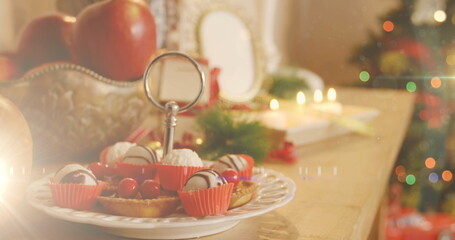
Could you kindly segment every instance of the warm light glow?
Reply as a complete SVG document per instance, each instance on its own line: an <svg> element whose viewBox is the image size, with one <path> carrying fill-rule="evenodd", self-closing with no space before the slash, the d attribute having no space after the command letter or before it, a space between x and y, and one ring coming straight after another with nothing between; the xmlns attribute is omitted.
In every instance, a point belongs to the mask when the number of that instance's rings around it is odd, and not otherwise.
<svg viewBox="0 0 455 240"><path fill-rule="evenodd" d="M451 171L450 170L446 170L442 172L442 179L447 182L452 180L453 179L453 175Z"/></svg>
<svg viewBox="0 0 455 240"><path fill-rule="evenodd" d="M279 108L279 103L277 99L273 99L270 101L270 105L269 105L271 110L278 110Z"/></svg>
<svg viewBox="0 0 455 240"><path fill-rule="evenodd" d="M405 173L405 167L402 165L400 165L395 168L395 173L397 176L402 173Z"/></svg>
<svg viewBox="0 0 455 240"><path fill-rule="evenodd" d="M388 32L392 32L394 29L394 23L390 21L386 21L383 23L383 27L384 31Z"/></svg>
<svg viewBox="0 0 455 240"><path fill-rule="evenodd" d="M8 185L8 178L5 176L1 174L0 175L0 199L2 196L6 191L6 189Z"/></svg>
<svg viewBox="0 0 455 240"><path fill-rule="evenodd" d="M200 138L196 138L196 140L195 141L197 145L201 145L203 142L204 141Z"/></svg>
<svg viewBox="0 0 455 240"><path fill-rule="evenodd" d="M323 95L321 90L315 90L314 94L314 98L313 98L315 103L321 103L323 100Z"/></svg>
<svg viewBox="0 0 455 240"><path fill-rule="evenodd" d="M333 88L329 88L327 93L327 97L328 101L332 102L336 101L337 96L336 94L336 90Z"/></svg>
<svg viewBox="0 0 455 240"><path fill-rule="evenodd" d="M442 84L442 82L440 78L438 77L433 77L430 82L431 86L434 88L440 88Z"/></svg>
<svg viewBox="0 0 455 240"><path fill-rule="evenodd" d="M455 55L451 54L447 56L446 59L446 63L451 66L455 65Z"/></svg>
<svg viewBox="0 0 455 240"><path fill-rule="evenodd" d="M442 10L437 10L436 12L435 10L434 16L433 14L434 19L436 22L440 22L440 23L445 21L447 17L447 14Z"/></svg>
<svg viewBox="0 0 455 240"><path fill-rule="evenodd" d="M436 163L435 159L431 157L428 157L425 161L425 165L427 168L432 169L435 167Z"/></svg>
<svg viewBox="0 0 455 240"><path fill-rule="evenodd" d="M305 94L301 91L300 90L297 94L296 99L298 105L304 105L306 103L306 99Z"/></svg>

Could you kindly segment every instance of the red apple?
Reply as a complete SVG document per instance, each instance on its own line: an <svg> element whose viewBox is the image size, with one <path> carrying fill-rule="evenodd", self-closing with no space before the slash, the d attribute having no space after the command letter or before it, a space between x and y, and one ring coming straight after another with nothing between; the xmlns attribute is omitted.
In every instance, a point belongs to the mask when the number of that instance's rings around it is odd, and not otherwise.
<svg viewBox="0 0 455 240"><path fill-rule="evenodd" d="M73 31L73 39L74 55L77 63L91 69L104 76L116 80L123 81L139 79L143 74L148 64L151 57L156 52L156 28L154 18L149 8L144 2L136 0L112 0L110 1L104 1L93 4L84 9L79 15Z"/></svg>
<svg viewBox="0 0 455 240"><path fill-rule="evenodd" d="M36 66L51 62L60 61L71 61L71 56L70 49L72 28L76 20L73 16L58 13L56 14L46 15L35 19L26 25L20 33L17 51L17 59L21 69L24 72Z"/></svg>
<svg viewBox="0 0 455 240"><path fill-rule="evenodd" d="M0 54L0 81L3 81L12 80L18 77L19 71L17 68L15 60L13 55L9 54Z"/></svg>

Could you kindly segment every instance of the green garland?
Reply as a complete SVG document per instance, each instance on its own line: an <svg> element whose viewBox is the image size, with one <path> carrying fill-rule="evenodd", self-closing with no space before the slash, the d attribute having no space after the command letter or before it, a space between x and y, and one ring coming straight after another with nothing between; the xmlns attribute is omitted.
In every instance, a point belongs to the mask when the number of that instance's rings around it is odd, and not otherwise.
<svg viewBox="0 0 455 240"><path fill-rule="evenodd" d="M236 120L231 112L217 108L206 111L197 117L197 123L205 136L205 140L198 150L198 153L204 158L214 160L223 155L228 154L247 154L253 157L256 162L261 162L267 155L270 150L271 142L268 129L261 125L258 121Z"/></svg>

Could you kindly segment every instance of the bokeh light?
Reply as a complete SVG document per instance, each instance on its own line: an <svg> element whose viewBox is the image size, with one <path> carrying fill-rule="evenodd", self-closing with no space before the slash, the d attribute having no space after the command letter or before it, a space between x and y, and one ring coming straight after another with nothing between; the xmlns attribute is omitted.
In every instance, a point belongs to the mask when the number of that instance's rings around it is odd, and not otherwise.
<svg viewBox="0 0 455 240"><path fill-rule="evenodd" d="M446 58L446 63L451 66L455 65L455 55L451 54L449 54Z"/></svg>
<svg viewBox="0 0 455 240"><path fill-rule="evenodd" d="M433 172L434 173L430 173L429 176L429 181L433 183L436 183L439 179L438 174L437 174Z"/></svg>
<svg viewBox="0 0 455 240"><path fill-rule="evenodd" d="M450 170L447 170L443 171L441 175L443 180L447 182L451 181L453 179L453 175L451 171Z"/></svg>
<svg viewBox="0 0 455 240"><path fill-rule="evenodd" d="M394 29L394 23L391 21L386 21L383 23L383 27L384 31L388 32L392 32Z"/></svg>
<svg viewBox="0 0 455 240"><path fill-rule="evenodd" d="M447 17L447 14L442 10L437 10L436 12L435 10L434 16L433 14L434 19L436 22L440 22L440 23L445 21Z"/></svg>
<svg viewBox="0 0 455 240"><path fill-rule="evenodd" d="M414 82L410 81L412 82L408 82L406 85L406 87L407 91L411 92L415 92L417 90L417 86Z"/></svg>
<svg viewBox="0 0 455 240"><path fill-rule="evenodd" d="M370 74L366 71L361 71L359 75L360 80L363 82L368 82L370 79Z"/></svg>
<svg viewBox="0 0 455 240"><path fill-rule="evenodd" d="M436 89L441 87L442 83L441 79L438 77L433 77L430 82L430 84L433 88L437 88Z"/></svg>
<svg viewBox="0 0 455 240"><path fill-rule="evenodd" d="M400 175L400 173L405 173L405 171L406 171L404 166L402 165L400 165L395 168L395 173L396 175Z"/></svg>
<svg viewBox="0 0 455 240"><path fill-rule="evenodd" d="M416 180L416 177L412 174L410 174L406 176L406 180L405 180L408 185L412 185L415 184Z"/></svg>
<svg viewBox="0 0 455 240"><path fill-rule="evenodd" d="M435 159L431 157L428 157L425 161L425 165L427 168L432 169L435 167L436 163Z"/></svg>
<svg viewBox="0 0 455 240"><path fill-rule="evenodd" d="M403 173L399 173L397 177L398 181L402 183L404 183L406 180L406 173L402 172Z"/></svg>

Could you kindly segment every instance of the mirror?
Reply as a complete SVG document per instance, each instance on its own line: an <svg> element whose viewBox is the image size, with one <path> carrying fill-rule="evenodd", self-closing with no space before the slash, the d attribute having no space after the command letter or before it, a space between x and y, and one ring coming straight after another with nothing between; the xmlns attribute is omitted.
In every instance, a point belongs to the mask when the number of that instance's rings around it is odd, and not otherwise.
<svg viewBox="0 0 455 240"><path fill-rule="evenodd" d="M239 16L228 10L214 10L202 15L199 22L197 32L199 53L210 61L210 66L222 68L219 76L220 98L232 102L245 102L250 100L255 97L261 87L262 77L260 73L260 65L255 42L252 33L245 22Z"/></svg>

